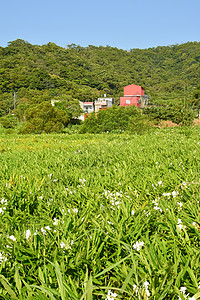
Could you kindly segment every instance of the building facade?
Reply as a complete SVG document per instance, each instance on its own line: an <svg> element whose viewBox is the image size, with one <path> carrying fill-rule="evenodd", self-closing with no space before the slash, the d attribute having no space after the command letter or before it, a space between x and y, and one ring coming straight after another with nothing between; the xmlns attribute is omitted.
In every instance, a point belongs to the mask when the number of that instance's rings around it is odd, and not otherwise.
<svg viewBox="0 0 200 300"><path fill-rule="evenodd" d="M120 97L120 106L130 106L134 105L142 108L146 106L150 97L144 93L144 88L138 85L132 84L124 87L124 96L122 97Z"/></svg>
<svg viewBox="0 0 200 300"><path fill-rule="evenodd" d="M104 109L110 107L112 107L113 103L114 98L113 100L113 98L104 97L102 98L98 98L98 100L96 100L94 104L95 106L95 112L98 112L100 108L101 109Z"/></svg>
<svg viewBox="0 0 200 300"><path fill-rule="evenodd" d="M83 112L86 113L92 113L94 110L94 103L92 102L84 102L83 105Z"/></svg>

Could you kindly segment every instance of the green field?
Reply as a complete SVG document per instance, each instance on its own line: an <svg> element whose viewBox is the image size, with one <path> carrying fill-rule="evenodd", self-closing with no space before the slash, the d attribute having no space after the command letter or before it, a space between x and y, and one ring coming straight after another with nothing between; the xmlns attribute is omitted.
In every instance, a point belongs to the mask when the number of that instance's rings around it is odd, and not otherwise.
<svg viewBox="0 0 200 300"><path fill-rule="evenodd" d="M0 299L25 299L29 300L44 299L80 300L103 299L168 299L200 299L200 209L199 204L200 194L199 190L200 178L199 170L200 162L200 127L157 130L149 134L143 135L115 134L108 133L96 135L61 134L41 135L0 135L0 290Z"/></svg>

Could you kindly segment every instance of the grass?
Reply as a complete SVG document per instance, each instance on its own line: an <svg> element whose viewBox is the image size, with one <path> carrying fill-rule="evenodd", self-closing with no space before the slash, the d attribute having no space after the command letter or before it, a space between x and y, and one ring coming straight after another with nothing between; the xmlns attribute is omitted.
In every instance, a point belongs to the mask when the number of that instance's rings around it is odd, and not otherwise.
<svg viewBox="0 0 200 300"><path fill-rule="evenodd" d="M0 299L108 299L108 293L113 293L117 299L179 299L200 298L199 244L200 234L199 183L200 140L200 128L182 128L159 130L143 136L122 134L78 135L34 135L0 134L0 182ZM182 287L188 288L184 295Z"/></svg>

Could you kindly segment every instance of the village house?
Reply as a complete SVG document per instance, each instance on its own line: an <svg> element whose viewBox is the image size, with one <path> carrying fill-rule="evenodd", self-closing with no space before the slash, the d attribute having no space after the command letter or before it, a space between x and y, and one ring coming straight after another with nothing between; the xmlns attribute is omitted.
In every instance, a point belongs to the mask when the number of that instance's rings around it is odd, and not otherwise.
<svg viewBox="0 0 200 300"><path fill-rule="evenodd" d="M92 102L84 102L83 105L83 112L86 113L92 113L94 110L94 103Z"/></svg>
<svg viewBox="0 0 200 300"><path fill-rule="evenodd" d="M144 108L147 104L149 99L150 99L150 96L146 95L144 92L144 88L138 85L132 84L124 87L124 96L120 97L120 106L129 106L134 105L138 107Z"/></svg>
<svg viewBox="0 0 200 300"><path fill-rule="evenodd" d="M105 94L104 97L100 98L99 97L97 101L96 99L94 104L95 108L95 112L97 112L100 110L98 109L103 109L107 108L112 107L114 99L112 98L105 97L107 96Z"/></svg>

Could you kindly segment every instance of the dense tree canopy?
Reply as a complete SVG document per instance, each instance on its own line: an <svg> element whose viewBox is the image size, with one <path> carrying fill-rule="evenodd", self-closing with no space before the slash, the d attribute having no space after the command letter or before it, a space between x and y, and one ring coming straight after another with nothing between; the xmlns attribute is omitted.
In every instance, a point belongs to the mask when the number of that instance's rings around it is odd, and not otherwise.
<svg viewBox="0 0 200 300"><path fill-rule="evenodd" d="M0 117L6 115L16 107L15 112L18 119L23 120L26 109L44 102L54 99L59 99L65 102L63 107L71 114L71 118L76 117L80 114L80 110L77 105L78 101L93 101L104 94L113 97L115 104L119 104L119 100L123 93L123 86L133 83L145 87L145 93L151 95L151 103L165 106L171 103L182 106L186 107L187 105L200 108L199 90L200 82L200 42L189 42L184 44L167 46L145 49L132 49L128 51L107 46L105 47L98 47L90 45L87 47L83 47L73 44L69 45L65 48L60 47L53 43L49 43L41 46L31 44L25 41L18 39L19 40L9 42L7 48L0 47ZM14 91L17 95L14 103L13 96Z"/></svg>
<svg viewBox="0 0 200 300"><path fill-rule="evenodd" d="M170 96L174 94L178 96L184 92L185 83L191 92L199 84L200 70L200 43L194 42L189 42L184 44L145 49L132 49L128 51L110 47L101 47L89 46L85 48L75 45L69 45L66 49L58 46L53 43L48 43L47 45L37 46L19 39L8 43L8 47L0 47L0 88L3 93L7 92L18 91L22 88L43 91L47 90L52 92L63 90L68 94L73 94L76 99L83 100L91 99L102 93L106 93L117 98L123 94L123 86L129 84L134 83L144 86L145 90L154 97Z"/></svg>
<svg viewBox="0 0 200 300"><path fill-rule="evenodd" d="M48 133L52 132L61 131L69 122L70 121L70 117L66 111L57 108L51 105L51 103L47 102L42 102L42 103L30 106L30 108L26 109L25 112L25 117L27 122L23 125L22 132L29 133L33 132L34 133L40 133L44 132Z"/></svg>

